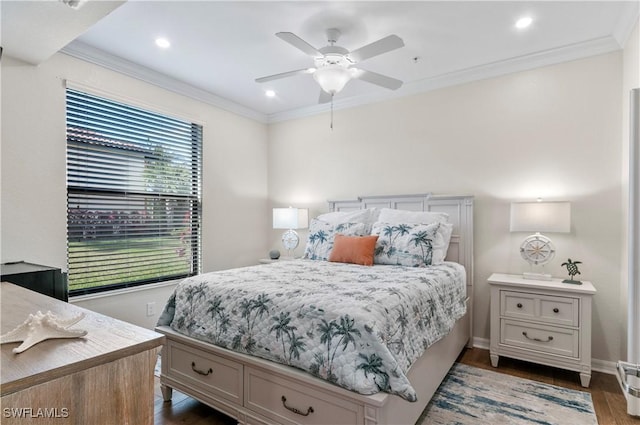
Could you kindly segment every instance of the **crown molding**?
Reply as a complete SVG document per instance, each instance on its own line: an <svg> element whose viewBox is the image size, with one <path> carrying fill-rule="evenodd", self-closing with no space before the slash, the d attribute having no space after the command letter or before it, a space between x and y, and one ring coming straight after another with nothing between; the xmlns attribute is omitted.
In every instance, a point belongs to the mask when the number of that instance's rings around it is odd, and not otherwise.
<svg viewBox="0 0 640 425"><path fill-rule="evenodd" d="M439 75L406 83L399 90L334 100L333 109L338 110L360 106L375 102L413 95L460 84L492 78L508 74L556 64L612 52L622 49L613 35L583 42L521 56ZM323 104L267 115L267 121L271 123L306 117L330 111L330 105Z"/></svg>
<svg viewBox="0 0 640 425"><path fill-rule="evenodd" d="M248 118L263 123L267 123L267 116L264 114L216 95L205 90L196 87L148 68L118 57L78 41L73 41L61 50L61 53L80 59L143 81L173 92Z"/></svg>
<svg viewBox="0 0 640 425"><path fill-rule="evenodd" d="M636 1L625 3L625 8L616 26L612 32L612 36L616 39L620 47L624 48L635 26L638 22L640 15L640 2Z"/></svg>
<svg viewBox="0 0 640 425"><path fill-rule="evenodd" d="M612 35L574 44L473 67L406 83L397 91L379 91L374 93L334 100L332 109L340 110L422 93L438 89L480 80L492 78L508 74L612 52L621 49L620 38L629 36L637 19L638 12L636 7L632 18L625 19L618 25L619 31ZM321 104L270 114L264 114L158 72L105 52L75 40L60 51L71 56L132 77L233 113L264 123L273 123L312 116L330 111L330 104Z"/></svg>

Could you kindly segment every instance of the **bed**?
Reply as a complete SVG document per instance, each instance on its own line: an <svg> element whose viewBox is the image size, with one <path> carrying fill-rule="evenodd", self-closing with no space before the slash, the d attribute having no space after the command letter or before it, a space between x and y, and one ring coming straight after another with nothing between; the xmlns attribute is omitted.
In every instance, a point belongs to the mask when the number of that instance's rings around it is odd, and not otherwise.
<svg viewBox="0 0 640 425"><path fill-rule="evenodd" d="M329 201L329 211L341 213L387 209L447 214L450 232L445 261L425 268L389 265L360 266L307 259L288 261L196 276L180 284L166 308L156 330L167 336L162 352L161 388L165 400L170 400L172 389L177 389L234 418L241 424L414 424L464 346L470 342L473 292L473 198L468 196L437 196L417 195L362 197L352 201ZM445 301L443 319L424 320L436 324L422 335L390 341L388 330L394 322L417 328L416 318L426 316L420 304L402 304L424 299L422 295L401 292L396 282L384 283L384 279L401 279L403 290L422 290L426 278L434 282L456 280L462 288L446 294L440 288L434 297ZM233 321L233 314L247 322L225 339L223 334ZM335 305L320 305L322 288L335 292ZM291 319L312 316L310 325ZM364 302L345 301L351 293ZM378 315L365 320L364 309ZM274 286L286 282L296 280L296 285ZM380 318L380 311L390 314L386 319ZM333 282L325 282L323 276L332 276ZM252 286L259 291L247 296ZM202 319L206 314L212 318L208 323ZM195 303L193 298L201 298L204 304ZM376 347L382 334L383 347ZM271 312L262 319L261 310ZM416 314L395 315L399 311ZM282 304L269 304L282 298ZM393 353L382 352L389 347ZM320 351L326 347L326 357Z"/></svg>

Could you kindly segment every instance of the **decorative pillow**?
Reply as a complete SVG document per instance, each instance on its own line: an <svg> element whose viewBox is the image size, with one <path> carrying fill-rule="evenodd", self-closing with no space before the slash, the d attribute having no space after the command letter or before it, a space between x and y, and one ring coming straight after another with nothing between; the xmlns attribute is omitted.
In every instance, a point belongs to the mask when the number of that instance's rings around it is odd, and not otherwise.
<svg viewBox="0 0 640 425"><path fill-rule="evenodd" d="M334 240L334 244L329 257L329 261L334 262L350 263L368 266L373 266L374 262L374 253L378 237L377 235L365 236L347 236L340 234L336 234Z"/></svg>
<svg viewBox="0 0 640 425"><path fill-rule="evenodd" d="M422 211L410 211L386 208L382 208L378 218L378 222L397 224L429 224L438 222L447 223L449 217L447 213Z"/></svg>
<svg viewBox="0 0 640 425"><path fill-rule="evenodd" d="M411 266L427 266L443 262L447 251L453 226L449 223L415 224L409 224L403 223L397 224L378 222L373 224L372 233L379 235L375 250L374 263Z"/></svg>
<svg viewBox="0 0 640 425"><path fill-rule="evenodd" d="M366 225L363 223L347 223L333 224L313 218L310 224L308 237L303 258L315 260L328 260L330 252L333 247L335 235L339 233L348 236L361 236L366 234Z"/></svg>

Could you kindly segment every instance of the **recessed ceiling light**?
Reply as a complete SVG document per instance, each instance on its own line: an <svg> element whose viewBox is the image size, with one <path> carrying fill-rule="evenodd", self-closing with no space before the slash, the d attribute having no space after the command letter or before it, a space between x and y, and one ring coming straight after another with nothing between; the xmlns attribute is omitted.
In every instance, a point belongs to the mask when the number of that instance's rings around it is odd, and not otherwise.
<svg viewBox="0 0 640 425"><path fill-rule="evenodd" d="M160 38L156 38L155 42L158 47L163 48L165 49L170 47L171 44L170 43L166 38L158 37Z"/></svg>
<svg viewBox="0 0 640 425"><path fill-rule="evenodd" d="M276 94L274 90L266 90L265 93L266 96L269 97L275 97Z"/></svg>
<svg viewBox="0 0 640 425"><path fill-rule="evenodd" d="M516 28L520 29L524 29L530 26L533 20L531 17L527 16L521 18L516 21L515 26Z"/></svg>

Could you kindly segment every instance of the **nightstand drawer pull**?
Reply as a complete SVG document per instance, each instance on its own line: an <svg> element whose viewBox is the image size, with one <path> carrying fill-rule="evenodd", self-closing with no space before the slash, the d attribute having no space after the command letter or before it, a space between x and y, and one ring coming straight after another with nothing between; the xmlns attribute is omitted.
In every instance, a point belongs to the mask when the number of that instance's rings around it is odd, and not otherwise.
<svg viewBox="0 0 640 425"><path fill-rule="evenodd" d="M548 336L548 338L547 340L543 340L538 338L533 338L528 336L526 331L523 331L522 334L524 336L528 339L533 340L539 342L549 342L553 340L553 336Z"/></svg>
<svg viewBox="0 0 640 425"><path fill-rule="evenodd" d="M314 412L314 411L313 407L309 406L306 413L305 413L295 408L288 406L287 406L286 402L287 398L283 395L281 398L282 403L285 408L290 411L296 414L304 416L308 416L309 414Z"/></svg>
<svg viewBox="0 0 640 425"><path fill-rule="evenodd" d="M212 368L209 368L207 372L197 369L196 366L195 362L192 362L191 365L192 370L197 373L201 375L206 376L212 373L214 373L213 372Z"/></svg>
<svg viewBox="0 0 640 425"><path fill-rule="evenodd" d="M517 306L517 308L521 309L523 307L522 303L518 303Z"/></svg>
<svg viewBox="0 0 640 425"><path fill-rule="evenodd" d="M553 308L553 312L555 313L559 313L559 309L556 307L557 308Z"/></svg>

